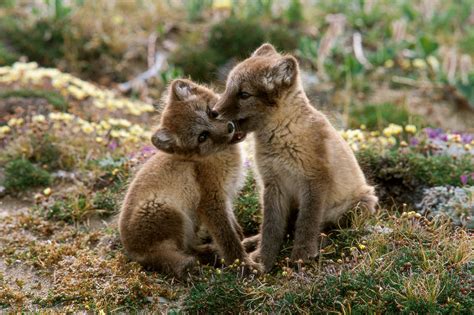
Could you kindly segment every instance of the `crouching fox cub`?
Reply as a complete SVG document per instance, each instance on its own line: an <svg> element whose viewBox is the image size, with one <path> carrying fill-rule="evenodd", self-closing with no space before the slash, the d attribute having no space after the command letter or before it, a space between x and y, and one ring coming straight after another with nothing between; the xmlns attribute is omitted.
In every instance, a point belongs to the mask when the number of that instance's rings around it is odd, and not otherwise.
<svg viewBox="0 0 474 315"><path fill-rule="evenodd" d="M210 90L187 80L176 80L170 85L169 93L158 130L153 135L152 142L160 150L144 164L133 179L126 195L119 218L119 227L121 240L126 251L131 258L144 265L179 276L196 261L195 254L199 247L197 233L202 225L211 236L221 257L229 264L238 258L251 268L260 269L259 265L250 260L241 244L243 234L231 208L232 200L242 181L242 164L239 145L233 145L241 140L233 123L217 120L215 112L210 110L219 97Z"/></svg>
<svg viewBox="0 0 474 315"><path fill-rule="evenodd" d="M265 44L254 52L252 56L239 64L230 72L226 84L226 90L214 108L222 118L234 121L239 133L254 132L255 142L255 159L259 175L263 183L263 223L261 229L261 245L250 257L260 258L267 272L273 266L284 238L291 210L299 209L295 225L295 238L291 258L307 260L318 255L320 229L324 224L336 222L350 208L360 205L373 212L377 200L373 187L368 185L351 149L322 113L312 107L307 98L300 82L298 63L294 57L277 53L271 45Z"/></svg>

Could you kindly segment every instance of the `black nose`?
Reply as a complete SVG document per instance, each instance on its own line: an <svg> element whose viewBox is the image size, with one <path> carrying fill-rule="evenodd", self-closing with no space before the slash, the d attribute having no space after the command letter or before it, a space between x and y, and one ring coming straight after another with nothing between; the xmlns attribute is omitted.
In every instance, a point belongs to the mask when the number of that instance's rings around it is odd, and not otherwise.
<svg viewBox="0 0 474 315"><path fill-rule="evenodd" d="M219 114L217 111L213 110L211 110L210 114L211 118L216 118L220 115Z"/></svg>
<svg viewBox="0 0 474 315"><path fill-rule="evenodd" d="M235 129L235 126L233 122L229 122L228 125L228 133L232 133Z"/></svg>

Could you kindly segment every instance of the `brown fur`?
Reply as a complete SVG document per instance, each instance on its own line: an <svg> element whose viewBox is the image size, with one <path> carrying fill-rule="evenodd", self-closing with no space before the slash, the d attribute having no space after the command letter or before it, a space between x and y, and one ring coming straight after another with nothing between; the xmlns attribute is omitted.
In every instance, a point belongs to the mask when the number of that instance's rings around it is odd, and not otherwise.
<svg viewBox="0 0 474 315"><path fill-rule="evenodd" d="M256 163L263 191L263 206L264 218L261 230L261 243L259 248L250 256L261 259L267 271L271 269L275 261L285 235L291 209L299 209L295 225L295 238L291 258L295 260L302 259L306 261L317 256L319 249L319 238L321 229L326 223L335 222L349 209L357 205L363 206L373 213L377 200L373 187L368 185L351 149L322 113L317 110L309 103L300 81L298 64L295 58L289 55L280 55L270 44L264 44L251 57L238 64L228 76L225 92L214 108L222 118L234 120L242 132L254 132ZM260 239L255 237L243 243L247 247L251 247L251 243Z"/></svg>
<svg viewBox="0 0 474 315"><path fill-rule="evenodd" d="M152 142L160 150L144 164L134 178L129 188L123 204L119 220L120 236L126 251L130 257L144 265L181 276L187 268L194 264L199 253L212 251L212 247L199 244L198 232L202 226L210 233L219 253L227 263L232 263L236 259L246 262L252 268L260 269L259 265L250 260L240 242L243 237L242 231L232 211L231 203L242 181L242 164L239 145L232 145L234 132L229 123L216 119L210 109L217 100L217 95L210 90L186 80L175 80L170 87L167 103L162 114L159 128L152 137ZM206 140L199 142L199 138L203 133L207 133Z"/></svg>

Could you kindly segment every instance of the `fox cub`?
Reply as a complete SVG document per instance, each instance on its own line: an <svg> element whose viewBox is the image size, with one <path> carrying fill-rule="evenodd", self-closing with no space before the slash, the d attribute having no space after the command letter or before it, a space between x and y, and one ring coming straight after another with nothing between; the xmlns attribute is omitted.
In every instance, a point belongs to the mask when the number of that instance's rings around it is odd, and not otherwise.
<svg viewBox="0 0 474 315"><path fill-rule="evenodd" d="M126 251L131 258L146 266L179 276L183 276L186 269L196 263L196 256L203 248L199 243L198 231L202 226L207 230L214 242L220 255L228 264L238 259L246 263L247 267L261 270L260 266L249 258L241 245L242 231L232 211L232 200L242 181L242 163L239 145L234 145L241 140L232 122L227 122L216 119L217 114L210 110L219 98L215 93L188 80L175 80L170 86L159 127L152 137L152 143L160 150L144 164L133 179L124 200L119 219L119 227L121 240Z"/></svg>
<svg viewBox="0 0 474 315"><path fill-rule="evenodd" d="M374 194L374 188L368 185L351 149L323 114L311 106L302 87L299 75L299 65L292 55L281 55L269 44L264 44L254 52L252 56L237 65L229 74L225 91L214 108L222 118L234 121L240 133L254 132L255 144L255 159L263 191L263 218L260 245L250 256L261 260L266 271L270 270L274 263L285 236L291 210L298 209L295 225L295 237L291 257L294 261L301 259L307 261L318 255L320 231L323 225L337 222L347 210L357 205L362 206L373 212L378 199Z"/></svg>

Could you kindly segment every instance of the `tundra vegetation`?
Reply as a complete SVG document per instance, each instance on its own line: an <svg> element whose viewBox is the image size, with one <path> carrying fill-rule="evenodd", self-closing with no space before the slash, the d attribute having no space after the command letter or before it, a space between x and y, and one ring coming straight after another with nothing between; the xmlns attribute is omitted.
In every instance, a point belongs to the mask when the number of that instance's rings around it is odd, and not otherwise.
<svg viewBox="0 0 474 315"><path fill-rule="evenodd" d="M30 1L8 0L0 2L0 310L9 312L38 310L111 312L139 310L202 313L300 312L307 313L474 313L473 236L474 192L474 9L470 0L448 1L409 0L385 1L236 0L138 1ZM183 281L144 269L126 257L117 235L116 216L126 188L136 169L156 151L149 140L159 117L159 99L167 84L176 77L189 77L221 90L228 70L262 43L271 42L280 50L293 54L300 61L305 89L315 106L327 113L356 154L363 169L381 200L377 214L369 217L354 208L352 227L328 231L316 262L304 265L290 260L291 236L287 241L271 274L243 276L241 262L215 268L201 265ZM244 187L234 202L235 212L246 235L255 234L262 219L250 154L245 164L249 170Z"/></svg>

